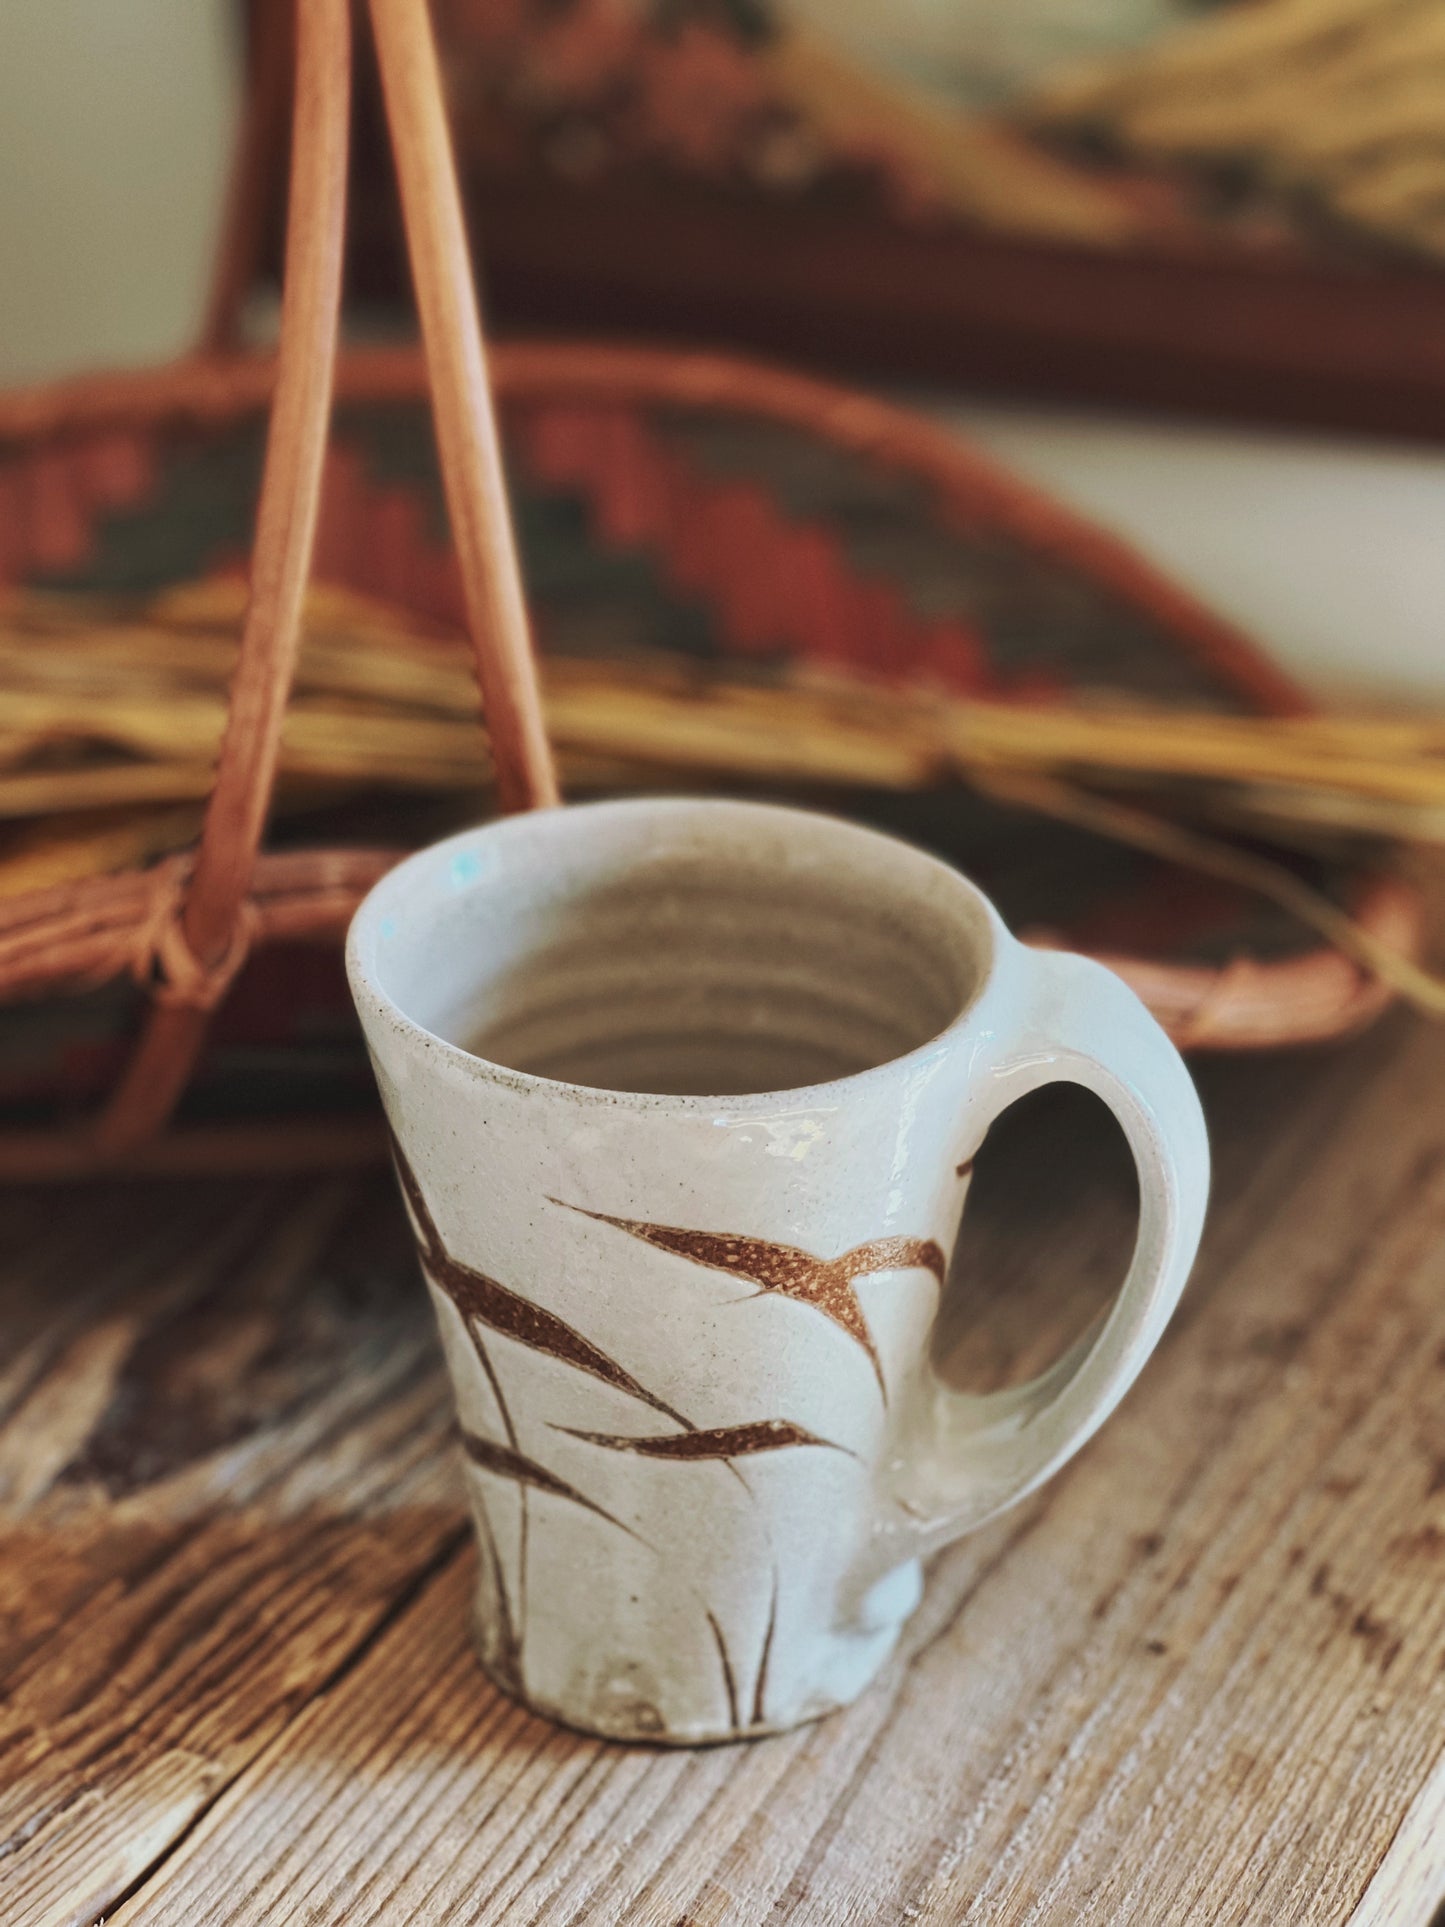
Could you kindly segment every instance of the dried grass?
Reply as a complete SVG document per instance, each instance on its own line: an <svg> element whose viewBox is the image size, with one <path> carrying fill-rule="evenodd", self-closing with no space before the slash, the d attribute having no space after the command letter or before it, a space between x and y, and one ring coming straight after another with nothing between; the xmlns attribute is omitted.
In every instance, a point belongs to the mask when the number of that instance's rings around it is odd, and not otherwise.
<svg viewBox="0 0 1445 1927"><path fill-rule="evenodd" d="M1445 985L1370 937L1287 866L1208 831L1220 824L1282 846L1445 842L1445 717L1264 719L1102 704L1065 708L969 701L820 673L654 659L552 659L544 667L548 724L570 788L677 781L916 790L957 778L1012 806L1048 815L1246 888L1277 903L1423 1008L1445 1013ZM145 861L194 837L222 728L245 591L237 580L185 584L140 607L20 594L0 604L0 825L0 895ZM486 794L490 769L467 646L348 591L312 590L296 683L283 733L279 801L283 809L379 790Z"/></svg>

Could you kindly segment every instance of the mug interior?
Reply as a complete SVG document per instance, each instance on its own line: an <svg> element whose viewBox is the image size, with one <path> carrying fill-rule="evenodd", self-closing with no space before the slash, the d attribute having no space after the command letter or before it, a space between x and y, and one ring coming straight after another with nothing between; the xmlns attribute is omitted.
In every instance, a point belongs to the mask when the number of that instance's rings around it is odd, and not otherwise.
<svg viewBox="0 0 1445 1927"><path fill-rule="evenodd" d="M983 901L957 873L908 845L833 818L751 803L647 800L570 808L494 823L417 854L382 880L359 912L352 934L352 968L411 1022L465 1051L515 1071L600 1090L661 1095L729 1096L790 1090L853 1075L907 1054L947 1030L969 1004L987 974L992 938Z"/></svg>

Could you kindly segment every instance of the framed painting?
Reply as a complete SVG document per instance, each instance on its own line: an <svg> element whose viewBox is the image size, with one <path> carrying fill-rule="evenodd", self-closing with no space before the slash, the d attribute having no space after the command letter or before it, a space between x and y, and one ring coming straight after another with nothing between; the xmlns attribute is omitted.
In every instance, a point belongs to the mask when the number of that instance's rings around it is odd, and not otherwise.
<svg viewBox="0 0 1445 1927"><path fill-rule="evenodd" d="M868 374L1432 437L1445 433L1445 4L1440 0L435 0L459 149L494 321L738 344ZM396 295L404 284L375 90L358 128L354 283L364 295ZM260 0L260 14L280 16L291 0Z"/></svg>

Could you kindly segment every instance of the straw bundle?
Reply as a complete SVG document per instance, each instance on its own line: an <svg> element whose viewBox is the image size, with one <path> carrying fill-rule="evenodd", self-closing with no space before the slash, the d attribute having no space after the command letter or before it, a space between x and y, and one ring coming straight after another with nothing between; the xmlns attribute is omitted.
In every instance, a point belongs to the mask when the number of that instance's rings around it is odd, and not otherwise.
<svg viewBox="0 0 1445 1927"><path fill-rule="evenodd" d="M959 779L1010 804L1056 816L1269 895L1418 1002L1445 1009L1445 992L1407 962L1381 950L1287 868L1211 834L1204 825L1242 827L1279 844L1313 847L1345 837L1445 843L1445 720L1324 716L1275 720L1115 706L1067 708L973 702L814 672L652 659L550 659L544 666L547 725L571 790L675 780L913 790ZM182 586L139 608L19 595L0 606L0 683L7 689L0 741L0 895L123 866L184 845L194 835L219 742L245 595L240 581L220 580ZM279 802L284 811L379 791L458 794L483 807L491 774L467 646L349 591L311 590L294 696L283 726Z"/></svg>
<svg viewBox="0 0 1445 1927"><path fill-rule="evenodd" d="M1445 119L1445 14L1416 0L1258 0L1257 4L1225 6L1130 55L1048 80L1034 104L1036 123L1053 132L1082 134L1150 164L1193 164L1248 170L1261 186L1301 197L1350 226L1434 256L1445 250Z"/></svg>

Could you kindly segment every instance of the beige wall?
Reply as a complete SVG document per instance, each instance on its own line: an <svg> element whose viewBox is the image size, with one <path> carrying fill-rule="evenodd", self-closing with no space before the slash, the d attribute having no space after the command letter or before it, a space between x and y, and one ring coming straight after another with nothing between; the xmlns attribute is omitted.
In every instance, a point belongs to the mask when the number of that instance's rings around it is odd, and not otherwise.
<svg viewBox="0 0 1445 1927"><path fill-rule="evenodd" d="M1301 679L1326 696L1360 696L1401 703L1445 703L1445 450L1335 437L1135 418L1089 411L935 403L940 413L1008 464L1125 537L1253 635Z"/></svg>
<svg viewBox="0 0 1445 1927"><path fill-rule="evenodd" d="M201 315L237 105L239 22L233 0L0 0L0 382L23 381L91 366L143 363L164 358L189 346Z"/></svg>

